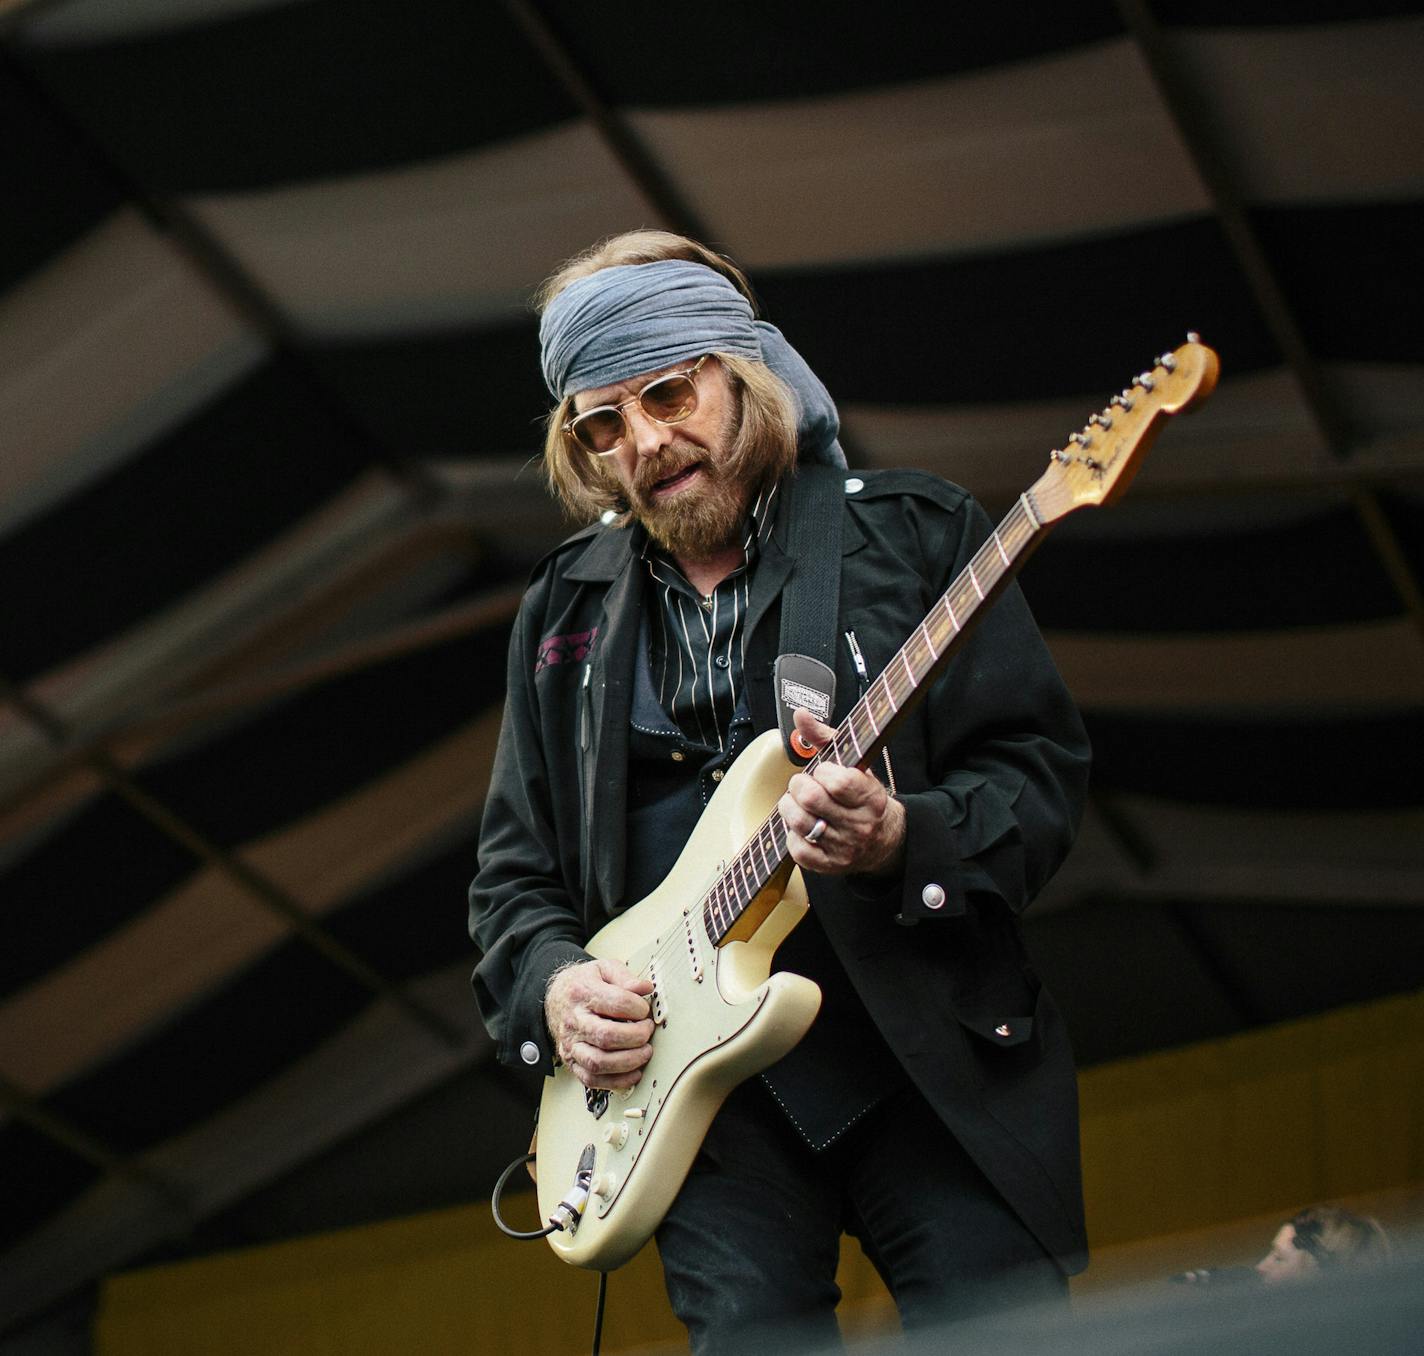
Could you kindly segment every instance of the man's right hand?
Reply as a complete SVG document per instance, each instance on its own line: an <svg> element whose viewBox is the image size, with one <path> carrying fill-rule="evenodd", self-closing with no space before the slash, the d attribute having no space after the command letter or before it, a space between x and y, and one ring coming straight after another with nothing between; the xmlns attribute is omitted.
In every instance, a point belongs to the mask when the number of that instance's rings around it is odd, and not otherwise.
<svg viewBox="0 0 1424 1356"><path fill-rule="evenodd" d="M635 1086L651 1056L653 1027L646 997L654 989L650 980L638 977L619 961L605 958L577 964L555 972L545 995L545 1015L559 1058L581 1083L592 1088L617 1089Z"/></svg>

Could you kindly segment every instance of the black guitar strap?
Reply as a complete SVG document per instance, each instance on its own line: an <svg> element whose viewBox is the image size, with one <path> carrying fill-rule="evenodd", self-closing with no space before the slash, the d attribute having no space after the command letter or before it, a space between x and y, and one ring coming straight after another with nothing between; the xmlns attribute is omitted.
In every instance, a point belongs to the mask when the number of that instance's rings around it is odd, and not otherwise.
<svg viewBox="0 0 1424 1356"><path fill-rule="evenodd" d="M787 545L794 565L782 593L779 653L773 674L778 720L789 757L804 763L809 754L792 743L792 711L801 706L830 724L835 694L834 668L841 566L841 531L846 475L844 468L819 465L799 466L793 485L795 512L788 526Z"/></svg>

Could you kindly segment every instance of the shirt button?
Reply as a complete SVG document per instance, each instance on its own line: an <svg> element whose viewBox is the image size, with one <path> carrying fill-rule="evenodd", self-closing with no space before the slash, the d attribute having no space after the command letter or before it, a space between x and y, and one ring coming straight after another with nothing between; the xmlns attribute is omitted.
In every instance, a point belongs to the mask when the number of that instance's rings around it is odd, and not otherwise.
<svg viewBox="0 0 1424 1356"><path fill-rule="evenodd" d="M714 658L714 666L724 670L729 667L729 659L724 655L719 655Z"/></svg>
<svg viewBox="0 0 1424 1356"><path fill-rule="evenodd" d="M525 1064L532 1065L539 1063L540 1053L538 1047L533 1041L525 1041L520 1047L519 1054Z"/></svg>
<svg viewBox="0 0 1424 1356"><path fill-rule="evenodd" d="M678 762L684 761L686 755L680 750L675 749L671 753L672 760Z"/></svg>
<svg viewBox="0 0 1424 1356"><path fill-rule="evenodd" d="M931 910L938 910L944 906L946 899L946 895L942 886L936 883L932 883L925 886L922 891L921 898L924 905Z"/></svg>
<svg viewBox="0 0 1424 1356"><path fill-rule="evenodd" d="M853 477L846 480L845 485L845 489L846 493L851 494L857 493L864 488L864 481L858 477Z"/></svg>
<svg viewBox="0 0 1424 1356"><path fill-rule="evenodd" d="M723 769L718 768L713 770L711 774L712 780L715 782L720 782L723 778L725 774Z"/></svg>

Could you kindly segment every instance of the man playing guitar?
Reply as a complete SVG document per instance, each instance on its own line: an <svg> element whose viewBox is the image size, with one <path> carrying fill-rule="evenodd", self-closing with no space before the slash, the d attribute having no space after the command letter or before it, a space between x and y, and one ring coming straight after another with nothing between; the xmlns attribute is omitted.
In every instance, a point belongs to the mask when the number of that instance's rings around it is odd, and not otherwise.
<svg viewBox="0 0 1424 1356"><path fill-rule="evenodd" d="M666 1025L656 974L587 948L591 938L666 878L716 790L756 735L779 725L773 670L795 599L831 597L822 627L836 695L796 711L793 749L825 751L839 721L955 577L998 534L965 491L921 471L846 472L831 397L784 337L756 317L744 276L726 259L683 237L641 231L609 240L563 265L541 293L542 368L556 406L548 421L545 468L555 494L588 526L537 566L510 643L508 698L470 897L477 1002L502 1060L635 1100ZM911 1330L1024 1300L1062 1302L1068 1275L1085 1264L1074 1069L1062 1020L1025 959L1017 919L1069 850L1084 802L1090 754L1083 728L1017 588L1006 576L996 599L865 769L827 757L790 777L775 810L811 908L776 951L776 968L815 980L822 1005L804 1040L726 1096L656 1234L672 1305L700 1353L835 1342L839 1235L856 1235ZM813 521L833 524L831 565L812 566ZM831 592L796 591L813 568L832 570ZM836 494L828 520L809 496L830 481Z"/></svg>

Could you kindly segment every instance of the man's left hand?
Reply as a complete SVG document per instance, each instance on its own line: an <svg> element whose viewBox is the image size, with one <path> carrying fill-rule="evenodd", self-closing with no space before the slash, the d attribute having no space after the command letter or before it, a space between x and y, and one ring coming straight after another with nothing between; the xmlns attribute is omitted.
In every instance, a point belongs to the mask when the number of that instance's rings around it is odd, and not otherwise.
<svg viewBox="0 0 1424 1356"><path fill-rule="evenodd" d="M813 774L797 773L777 805L788 831L788 853L799 867L821 874L886 874L898 868L904 855L905 809L872 774L826 762L817 766ZM819 749L834 736L835 731L804 710L794 712L795 727L805 740Z"/></svg>

